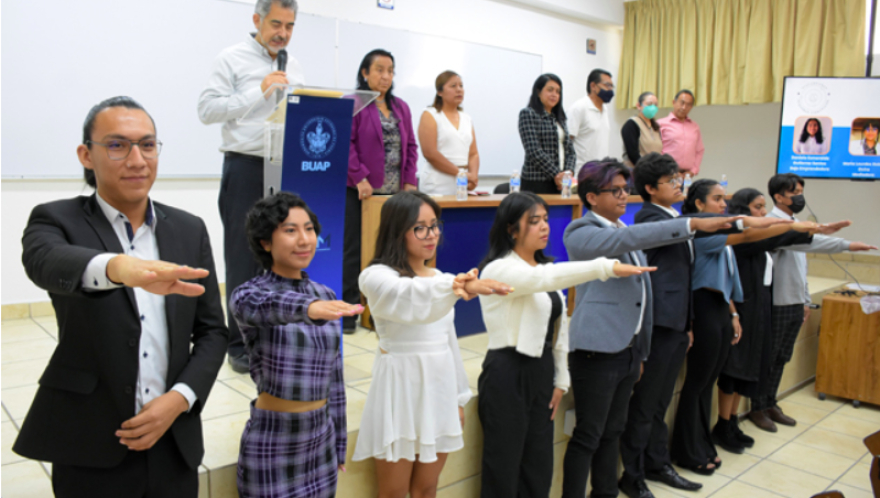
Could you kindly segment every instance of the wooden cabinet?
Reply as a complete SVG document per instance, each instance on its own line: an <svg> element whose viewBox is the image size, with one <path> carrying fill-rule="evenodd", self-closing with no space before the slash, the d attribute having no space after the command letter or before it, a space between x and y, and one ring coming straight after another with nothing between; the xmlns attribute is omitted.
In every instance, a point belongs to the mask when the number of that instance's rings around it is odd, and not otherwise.
<svg viewBox="0 0 880 498"><path fill-rule="evenodd" d="M863 312L858 297L829 294L824 297L822 307L822 319L819 334L819 347L815 389L821 396L828 394L852 400L856 406L860 401L880 405L880 312L867 315Z"/></svg>

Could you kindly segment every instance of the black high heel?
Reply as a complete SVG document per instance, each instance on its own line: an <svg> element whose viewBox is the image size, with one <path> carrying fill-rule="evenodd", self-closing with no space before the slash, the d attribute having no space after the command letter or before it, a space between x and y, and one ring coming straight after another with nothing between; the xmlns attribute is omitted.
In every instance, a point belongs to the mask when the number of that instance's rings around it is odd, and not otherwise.
<svg viewBox="0 0 880 498"><path fill-rule="evenodd" d="M691 471L700 475L709 476L713 475L718 466L712 468L708 468L707 465L700 466L694 465L685 465L679 463L679 466L683 468Z"/></svg>

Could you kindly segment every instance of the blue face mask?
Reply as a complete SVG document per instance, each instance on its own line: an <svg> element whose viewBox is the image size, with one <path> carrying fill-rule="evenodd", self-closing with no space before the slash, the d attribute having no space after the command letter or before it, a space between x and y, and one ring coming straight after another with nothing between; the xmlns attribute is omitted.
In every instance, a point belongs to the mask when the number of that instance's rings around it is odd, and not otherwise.
<svg viewBox="0 0 880 498"><path fill-rule="evenodd" d="M651 119L656 115L658 111L658 107L655 105L647 105L649 106L645 106L642 110L642 113L646 118Z"/></svg>

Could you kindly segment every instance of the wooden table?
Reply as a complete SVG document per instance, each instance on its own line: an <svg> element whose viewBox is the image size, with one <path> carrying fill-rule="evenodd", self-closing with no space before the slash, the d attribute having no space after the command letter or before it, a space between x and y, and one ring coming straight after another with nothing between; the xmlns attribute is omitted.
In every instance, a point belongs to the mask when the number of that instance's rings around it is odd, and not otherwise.
<svg viewBox="0 0 880 498"><path fill-rule="evenodd" d="M861 401L880 405L880 312L867 315L863 312L859 300L864 293L859 292L857 297L834 294L829 294L824 297L822 305L822 318L819 334L819 347L815 388L821 400L827 394L853 400L854 406L858 406Z"/></svg>
<svg viewBox="0 0 880 498"><path fill-rule="evenodd" d="M444 224L444 233L435 259L443 271L452 273L465 272L478 265L486 253L488 246L488 232L494 218L496 209L506 195L472 196L465 201L457 201L454 196L433 197L443 211L441 217ZM541 195L551 209L549 213L551 231L546 254L554 257L557 262L569 260L562 241L565 227L573 220L582 216L583 207L576 195L565 200L559 195ZM362 230L361 269L365 268L373 258L380 220L380 210L390 196L372 196L362 202ZM481 312L477 300L459 302L456 306L456 328L460 336L484 331ZM638 196L629 196L627 214L620 219L631 225L633 214L641 207L642 199ZM372 329L368 308L363 314L362 323ZM569 314L573 311L574 292L568 292Z"/></svg>

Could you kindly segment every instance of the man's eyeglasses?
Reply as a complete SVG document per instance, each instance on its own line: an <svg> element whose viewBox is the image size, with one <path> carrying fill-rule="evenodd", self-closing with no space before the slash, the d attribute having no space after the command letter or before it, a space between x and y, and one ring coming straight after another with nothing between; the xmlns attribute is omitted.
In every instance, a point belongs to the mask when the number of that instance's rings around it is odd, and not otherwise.
<svg viewBox="0 0 880 498"><path fill-rule="evenodd" d="M672 179L668 182L657 182L657 185L667 184L671 184L674 188L683 185L683 180L677 177Z"/></svg>
<svg viewBox="0 0 880 498"><path fill-rule="evenodd" d="M611 193L615 197L624 197L629 195L632 191L632 187L626 186L628 187L619 187L611 189L600 189L598 193Z"/></svg>
<svg viewBox="0 0 880 498"><path fill-rule="evenodd" d="M113 160L121 160L127 158L131 151L134 144L138 146L143 157L147 159L157 158L161 150L162 142L154 138L150 138L137 141L133 141L126 139L114 139L103 143L90 140L86 142L107 148L108 157Z"/></svg>
<svg viewBox="0 0 880 498"><path fill-rule="evenodd" d="M438 237L442 232L442 222L437 222L430 226L417 226L413 227L413 231L416 238L420 240L424 240L430 235L428 234L435 233Z"/></svg>

